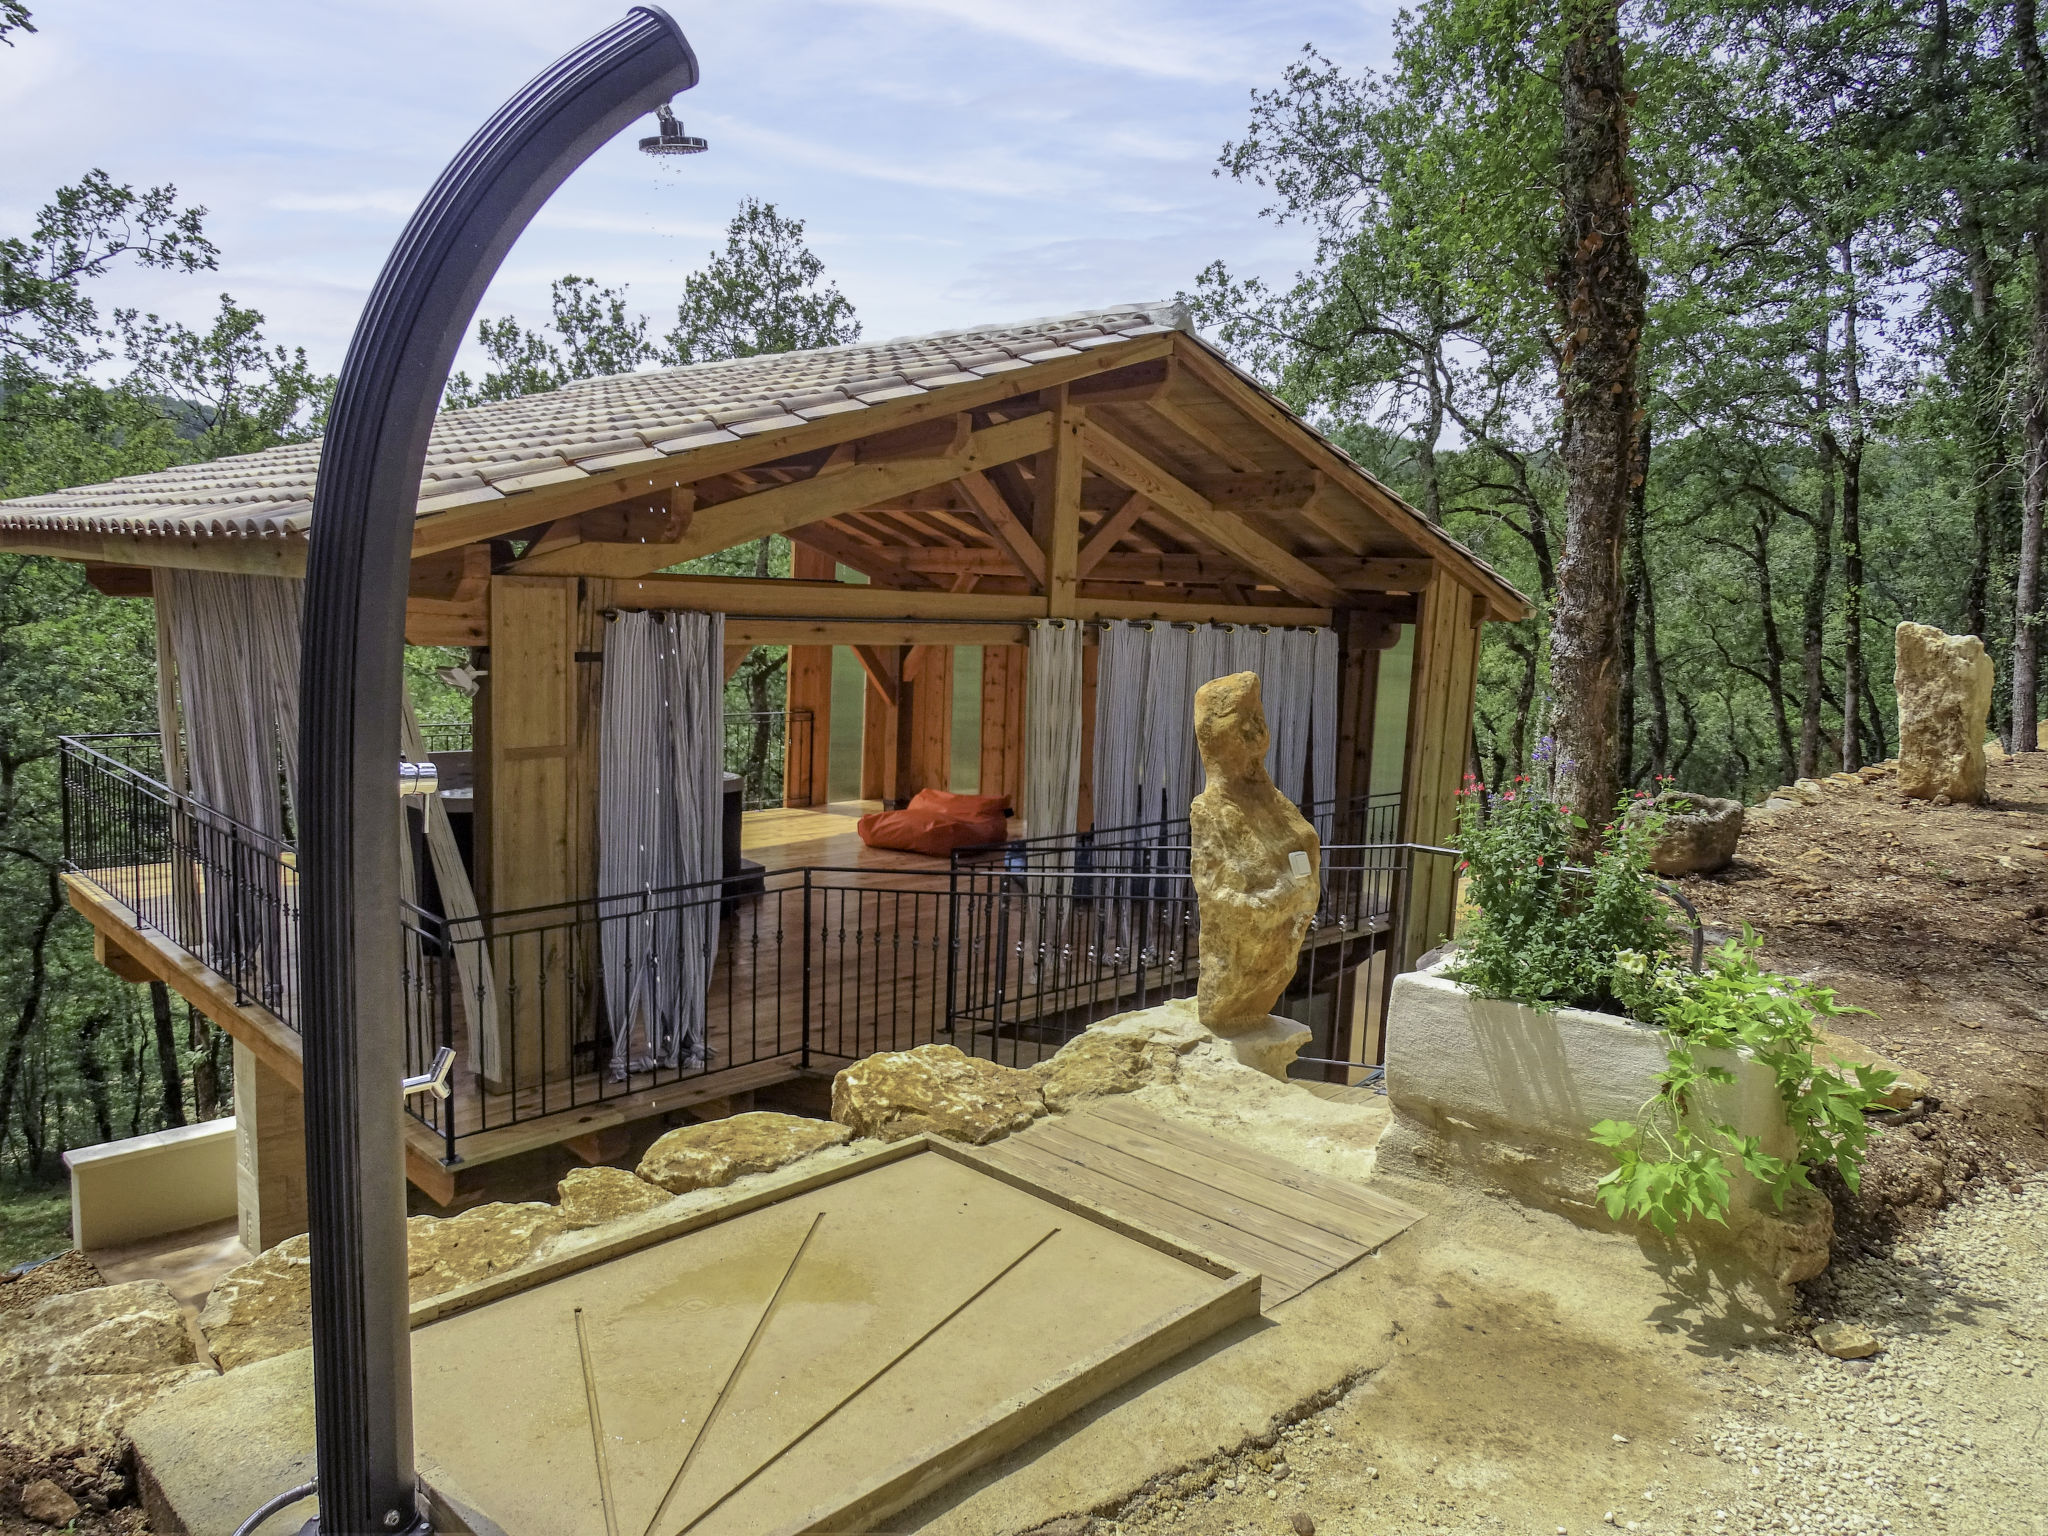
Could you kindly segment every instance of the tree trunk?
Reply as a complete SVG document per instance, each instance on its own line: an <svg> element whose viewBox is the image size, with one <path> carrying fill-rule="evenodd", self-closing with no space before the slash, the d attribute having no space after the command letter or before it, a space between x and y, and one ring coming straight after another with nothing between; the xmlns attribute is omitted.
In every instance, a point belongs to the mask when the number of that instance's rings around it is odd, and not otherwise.
<svg viewBox="0 0 2048 1536"><path fill-rule="evenodd" d="M1823 660L1828 591L1833 561L1833 539L1836 510L1836 454L1832 431L1823 425L1815 447L1821 478L1819 508L1807 521L1812 541L1812 556L1805 596L1802 635L1802 688L1798 770L1800 778L1818 777L1821 761L1823 693ZM1818 413L1823 419L1830 406L1828 349L1824 337L1816 367Z"/></svg>
<svg viewBox="0 0 2048 1536"><path fill-rule="evenodd" d="M0 1140L4 1140L21 1082L27 1046L41 1018L43 1001L48 984L48 937L63 904L56 870L46 870L46 896L31 937L28 958L28 973L21 1001L0 1066ZM39 1161L40 1142L24 1111L22 1130L35 1160Z"/></svg>
<svg viewBox="0 0 2048 1536"><path fill-rule="evenodd" d="M80 1021L76 1036L75 1061L90 1104L99 1141L104 1143L114 1140L111 1103L104 1064L99 1052L98 1043L106 1022L106 1016L96 1010Z"/></svg>
<svg viewBox="0 0 2048 1536"><path fill-rule="evenodd" d="M1861 736L1858 716L1863 690L1864 666L1862 639L1864 570L1860 539L1860 478L1865 442L1860 385L1860 356L1857 325L1857 302L1852 243L1846 240L1841 247L1845 297L1842 359L1848 434L1840 453L1842 473L1842 529L1844 649L1841 726L1839 747L1842 771L1852 771L1861 766Z"/></svg>
<svg viewBox="0 0 2048 1536"><path fill-rule="evenodd" d="M2038 673L2040 627L2043 621L2042 584L2044 502L2048 504L2048 196L2036 200L2030 240L2033 276L2029 354L2023 395L2024 467L2021 506L2021 535L2015 585L2015 619L2011 673L2011 748L2015 751L2039 751L2038 727L2040 704ZM2028 92L2030 157L2037 176L2048 163L2048 77L2039 43L2035 0L2015 0L2015 31Z"/></svg>
<svg viewBox="0 0 2048 1536"><path fill-rule="evenodd" d="M154 1035L160 1084L162 1124L167 1128L184 1126L186 1122L181 1065L174 1033L169 991L163 982L153 980L148 984L154 1027Z"/></svg>
<svg viewBox="0 0 2048 1536"><path fill-rule="evenodd" d="M1636 476L1630 495L1629 554L1632 591L1635 597L1643 673L1649 705L1648 732L1648 771L1653 781L1672 771L1670 707L1663 670L1658 631L1655 593L1651 576L1647 546L1647 472L1651 449L1651 427L1646 414L1639 427L1636 443Z"/></svg>
<svg viewBox="0 0 2048 1536"><path fill-rule="evenodd" d="M1554 279L1564 340L1560 364L1561 456L1567 476L1565 548L1558 569L1550 639L1553 717L1560 792L1597 829L1616 804L1623 548L1634 465L1637 399L1636 362L1644 316L1645 282L1633 245L1633 189L1628 168L1628 105L1617 0L1567 0L1562 81L1562 247Z"/></svg>
<svg viewBox="0 0 2048 1536"><path fill-rule="evenodd" d="M1785 689L1785 649L1776 622L1772 585L1770 539L1774 519L1767 513L1760 513L1752 527L1754 546L1753 556L1758 586L1758 600L1765 654L1766 674L1780 754L1780 783L1787 783L1794 776L1795 752Z"/></svg>

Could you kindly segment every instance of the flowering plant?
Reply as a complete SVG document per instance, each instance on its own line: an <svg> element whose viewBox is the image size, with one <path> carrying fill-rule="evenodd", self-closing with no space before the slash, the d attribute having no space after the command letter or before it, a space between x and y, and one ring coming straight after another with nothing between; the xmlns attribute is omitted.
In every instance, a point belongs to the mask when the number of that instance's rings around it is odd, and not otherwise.
<svg viewBox="0 0 2048 1536"><path fill-rule="evenodd" d="M1573 866L1570 853L1591 829L1585 818L1524 775L1484 806L1475 783L1462 791L1458 843L1473 914L1467 923L1451 977L1480 995L1547 1009L1563 1006L1612 1008L1615 961L1623 952L1663 955L1676 938L1647 871L1652 850L1665 824L1641 792L1624 799L1614 818L1602 827L1588 866Z"/></svg>

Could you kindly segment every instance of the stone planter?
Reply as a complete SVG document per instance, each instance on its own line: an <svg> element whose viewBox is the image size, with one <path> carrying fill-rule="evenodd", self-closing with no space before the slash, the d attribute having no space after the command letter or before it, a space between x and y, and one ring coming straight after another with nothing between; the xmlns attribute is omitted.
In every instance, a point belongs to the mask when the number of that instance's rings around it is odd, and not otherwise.
<svg viewBox="0 0 2048 1536"><path fill-rule="evenodd" d="M1640 1121L1666 1063L1662 1032L1619 1016L1571 1009L1546 1012L1477 997L1441 974L1451 959L1428 971L1403 974L1393 984L1386 1034L1386 1083L1392 1118L1380 1145L1383 1166L1423 1177L1477 1187L1568 1216L1584 1226L1614 1229L1594 1195L1597 1181L1614 1166L1610 1155L1589 1140L1589 1128L1604 1119ZM1813 1277L1826 1267L1833 1210L1820 1197L1794 1190L1780 1213L1759 1181L1737 1170L1726 1225L1696 1220L1680 1230L1690 1246L1737 1255L1761 1277L1784 1284ZM1735 1052L1702 1052L1700 1061L1732 1071L1735 1083L1709 1087L1697 1112L1700 1122L1723 1123L1760 1140L1765 1152L1789 1158L1797 1145L1769 1071ZM1652 1233L1647 1223L1629 1222L1627 1230Z"/></svg>

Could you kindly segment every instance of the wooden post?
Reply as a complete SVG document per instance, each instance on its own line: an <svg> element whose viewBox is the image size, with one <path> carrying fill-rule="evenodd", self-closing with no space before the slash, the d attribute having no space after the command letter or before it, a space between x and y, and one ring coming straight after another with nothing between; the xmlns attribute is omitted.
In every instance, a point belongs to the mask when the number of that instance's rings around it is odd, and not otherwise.
<svg viewBox="0 0 2048 1536"><path fill-rule="evenodd" d="M1466 763L1473 719L1482 608L1475 594L1438 570L1419 599L1403 786L1403 841L1445 847L1455 835L1458 793ZM1417 854L1396 946L1397 969L1405 969L1452 932L1457 882L1453 861L1443 856Z"/></svg>
<svg viewBox="0 0 2048 1536"><path fill-rule="evenodd" d="M1398 642L1399 626L1389 616L1370 610L1348 610L1336 618L1340 644L1339 711L1335 790L1340 806L1347 808L1371 793L1380 664L1385 651ZM1347 815L1336 822L1337 842L1359 841L1365 820Z"/></svg>
<svg viewBox="0 0 2048 1536"><path fill-rule="evenodd" d="M586 714L595 722L598 668L579 666L575 658L584 628L603 623L575 577L498 576L492 579L490 668L478 699L477 772L479 895L484 911L504 911L564 903L595 892L595 730L585 742ZM508 1064L510 1079L489 1082L493 1092L550 1078L566 1082L583 1000L568 996L568 977L588 974L587 965L571 965L566 931L545 929L494 943L491 958L499 973L498 1061Z"/></svg>
<svg viewBox="0 0 2048 1536"><path fill-rule="evenodd" d="M824 804L828 798L832 720L832 646L791 646L787 654L786 707L789 713L785 731L784 806L803 807ZM834 580L836 575L836 561L803 543L792 544L792 578L799 580ZM798 714L808 710L810 722L807 753L796 722Z"/></svg>
<svg viewBox="0 0 2048 1536"><path fill-rule="evenodd" d="M303 1107L298 1086L286 1079L237 1039L233 1043L238 1235L243 1246L254 1255L308 1230L308 1215Z"/></svg>
<svg viewBox="0 0 2048 1536"><path fill-rule="evenodd" d="M899 776L896 798L907 800L922 788L945 789L949 788L952 741L952 703L953 667L951 647L937 645L910 647L904 669L904 696L897 715L902 738L898 753Z"/></svg>
<svg viewBox="0 0 2048 1536"><path fill-rule="evenodd" d="M1024 726L1026 647L1012 645L983 646L981 715L980 794L1006 796L1013 804L1021 789Z"/></svg>
<svg viewBox="0 0 2048 1536"><path fill-rule="evenodd" d="M864 697L861 798L888 802L897 798L903 740L901 716L903 672L909 647L854 647L868 676Z"/></svg>
<svg viewBox="0 0 2048 1536"><path fill-rule="evenodd" d="M1052 418L1053 443L1049 450L1036 456L1033 534L1045 556L1047 616L1072 617L1077 611L1077 573L1080 497L1083 466L1080 436L1085 417L1081 409L1070 404L1065 385L1041 392L1039 399Z"/></svg>

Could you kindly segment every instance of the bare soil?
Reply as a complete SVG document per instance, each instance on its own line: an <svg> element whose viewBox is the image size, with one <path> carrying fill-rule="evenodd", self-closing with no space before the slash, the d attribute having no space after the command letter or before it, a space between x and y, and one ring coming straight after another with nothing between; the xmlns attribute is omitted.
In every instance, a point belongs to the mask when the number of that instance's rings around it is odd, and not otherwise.
<svg viewBox="0 0 2048 1536"><path fill-rule="evenodd" d="M1841 1001L1870 1011L1838 1022L1843 1032L1926 1074L1934 1089L1923 1110L1877 1129L1862 1191L1831 1188L1838 1213L1838 1254L1874 1249L1922 1226L1941 1208L1991 1182L2010 1187L2027 1172L2048 1168L2048 753L1991 757L1987 805L1940 805L1901 797L1891 770L1854 785L1826 782L1822 804L1750 816L1733 866L1683 883L1711 931L1732 932L1747 924L1763 938L1767 964L1833 988Z"/></svg>

